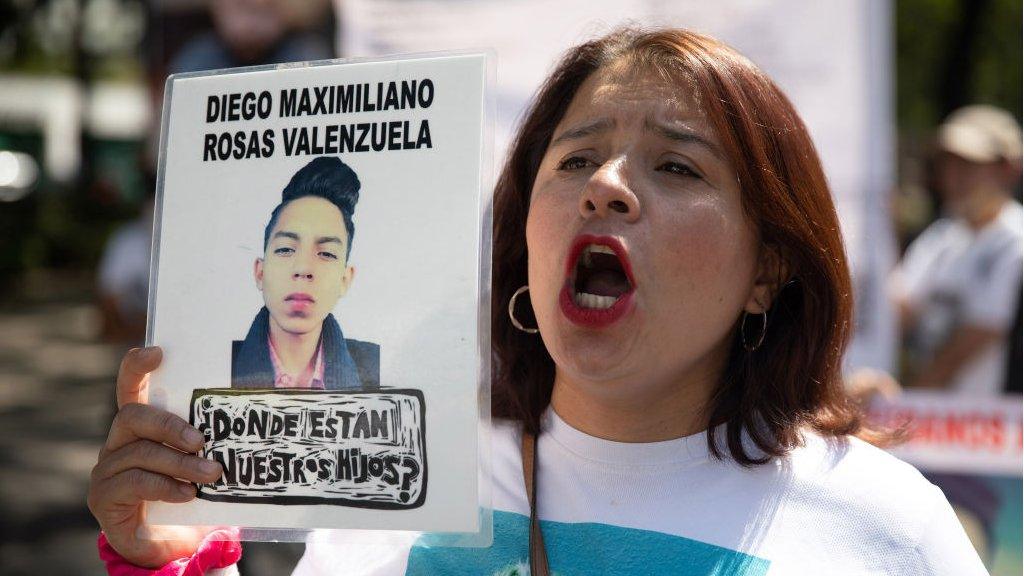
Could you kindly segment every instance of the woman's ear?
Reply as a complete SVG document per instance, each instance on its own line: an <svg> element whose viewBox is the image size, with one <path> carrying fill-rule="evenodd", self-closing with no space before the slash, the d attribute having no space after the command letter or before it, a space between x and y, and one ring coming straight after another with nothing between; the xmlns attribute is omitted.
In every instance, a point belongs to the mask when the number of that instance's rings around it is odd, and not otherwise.
<svg viewBox="0 0 1024 576"><path fill-rule="evenodd" d="M758 271L749 298L743 310L751 314L760 314L770 309L775 298L781 289L790 280L791 274L789 261L778 246L765 244L761 248L758 261Z"/></svg>

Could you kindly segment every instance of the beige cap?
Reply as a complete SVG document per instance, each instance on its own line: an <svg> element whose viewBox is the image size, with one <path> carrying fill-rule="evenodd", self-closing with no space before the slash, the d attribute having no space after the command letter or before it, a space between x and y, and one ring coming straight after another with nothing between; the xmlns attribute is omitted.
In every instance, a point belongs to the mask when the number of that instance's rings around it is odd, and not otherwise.
<svg viewBox="0 0 1024 576"><path fill-rule="evenodd" d="M975 162L984 163L1006 160L1015 161L1022 157L1022 136L1021 127L1013 116L1004 110L988 105L971 105L959 109L950 114L939 128L937 141L939 148Z"/></svg>

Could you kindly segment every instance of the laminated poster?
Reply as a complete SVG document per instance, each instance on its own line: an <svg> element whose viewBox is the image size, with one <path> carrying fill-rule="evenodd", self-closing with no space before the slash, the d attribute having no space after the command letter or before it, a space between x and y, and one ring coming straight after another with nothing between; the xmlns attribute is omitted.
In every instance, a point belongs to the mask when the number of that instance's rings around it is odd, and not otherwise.
<svg viewBox="0 0 1024 576"><path fill-rule="evenodd" d="M164 363L151 379L150 402L184 417L206 435L202 456L220 461L225 472L217 482L198 486L198 498L184 505L151 503L147 519L155 525L229 525L258 528L365 528L467 533L478 530L480 395L487 385L486 326L490 226L480 194L486 179L485 54L461 53L374 61L317 63L180 75L168 80L162 128L161 164L148 341L165 349Z"/></svg>

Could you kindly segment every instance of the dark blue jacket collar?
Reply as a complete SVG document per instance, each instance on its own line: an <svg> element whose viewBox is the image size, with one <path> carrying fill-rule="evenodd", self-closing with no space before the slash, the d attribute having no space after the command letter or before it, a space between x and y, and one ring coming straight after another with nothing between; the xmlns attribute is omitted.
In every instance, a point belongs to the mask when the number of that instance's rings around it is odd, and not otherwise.
<svg viewBox="0 0 1024 576"><path fill-rule="evenodd" d="M269 337L269 310L264 306L255 318L233 361L232 380L232 388L265 389L274 387L274 371L268 347ZM332 314L328 314L323 323L320 343L324 351L324 388L328 390L340 390L361 389L362 385L356 365L349 352L342 330Z"/></svg>

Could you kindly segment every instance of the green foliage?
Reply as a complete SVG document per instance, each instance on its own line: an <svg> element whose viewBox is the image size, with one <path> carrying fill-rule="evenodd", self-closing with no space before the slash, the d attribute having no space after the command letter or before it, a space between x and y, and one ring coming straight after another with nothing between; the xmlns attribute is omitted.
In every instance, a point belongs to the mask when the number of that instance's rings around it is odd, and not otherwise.
<svg viewBox="0 0 1024 576"><path fill-rule="evenodd" d="M974 101L994 104L1008 110L1019 119L1022 117L1022 84L1024 80L1022 76L1022 18L1022 3L1018 0L995 0L991 9L985 16L978 40L978 48L979 52L971 82L974 90Z"/></svg>
<svg viewBox="0 0 1024 576"><path fill-rule="evenodd" d="M950 29L954 19L957 0L895 0L895 13L896 35L895 43L896 61L896 115L898 124L905 129L923 129L936 123L940 113L935 95L939 85L939 73L946 55L944 31Z"/></svg>
<svg viewBox="0 0 1024 576"><path fill-rule="evenodd" d="M896 80L897 122L903 135L929 133L949 111L944 109L951 98L949 83L966 85L965 98L959 105L982 102L997 105L1021 118L1022 78L1022 12L1020 0L895 0L896 50ZM972 7L981 11L977 27L967 36L967 45L959 45L966 10ZM965 51L970 55L963 70L956 68L954 60L958 51Z"/></svg>

